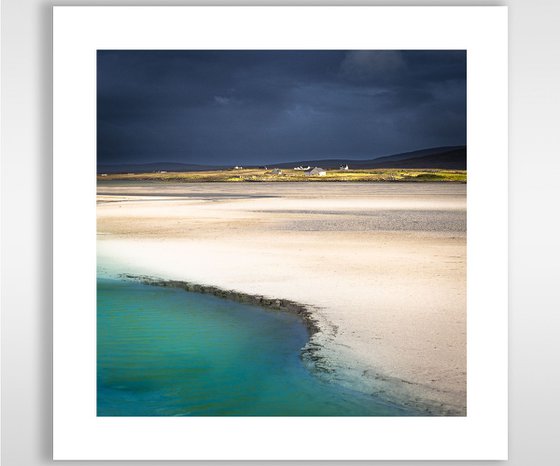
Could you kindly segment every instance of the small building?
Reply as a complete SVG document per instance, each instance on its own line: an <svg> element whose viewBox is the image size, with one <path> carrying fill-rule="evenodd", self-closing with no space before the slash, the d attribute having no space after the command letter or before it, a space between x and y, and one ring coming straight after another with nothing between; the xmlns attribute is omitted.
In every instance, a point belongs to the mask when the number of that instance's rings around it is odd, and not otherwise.
<svg viewBox="0 0 560 466"><path fill-rule="evenodd" d="M272 176L273 175L282 175L282 170L278 168L276 168L271 171Z"/></svg>
<svg viewBox="0 0 560 466"><path fill-rule="evenodd" d="M106 173L102 173L100 176L102 177L106 177L108 175Z"/></svg>
<svg viewBox="0 0 560 466"><path fill-rule="evenodd" d="M346 164L347 165L340 166L339 169L343 171L348 171L349 169L348 165Z"/></svg>
<svg viewBox="0 0 560 466"><path fill-rule="evenodd" d="M306 170L305 173L306 176L326 176L326 170L323 169L318 167L314 167L313 169Z"/></svg>
<svg viewBox="0 0 560 466"><path fill-rule="evenodd" d="M241 166L235 166L234 169L237 170L243 169L243 167Z"/></svg>

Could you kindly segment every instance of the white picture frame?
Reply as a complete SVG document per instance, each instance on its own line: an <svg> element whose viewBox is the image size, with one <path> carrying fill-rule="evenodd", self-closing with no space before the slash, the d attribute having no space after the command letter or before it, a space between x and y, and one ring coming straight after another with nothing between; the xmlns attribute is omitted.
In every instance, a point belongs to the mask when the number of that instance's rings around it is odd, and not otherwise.
<svg viewBox="0 0 560 466"><path fill-rule="evenodd" d="M54 252L53 458L59 460L505 460L508 452L507 331L508 296L507 111L507 7L53 7ZM466 417L252 418L248 417L192 418L104 418L96 416L95 324L96 244L96 51L103 49L467 49L468 194L467 311L468 404Z"/></svg>

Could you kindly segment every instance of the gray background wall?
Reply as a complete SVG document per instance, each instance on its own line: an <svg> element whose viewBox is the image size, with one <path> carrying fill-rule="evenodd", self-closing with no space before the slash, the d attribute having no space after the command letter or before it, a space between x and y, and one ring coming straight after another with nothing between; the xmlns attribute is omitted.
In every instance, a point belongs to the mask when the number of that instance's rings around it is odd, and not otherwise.
<svg viewBox="0 0 560 466"><path fill-rule="evenodd" d="M465 1L357 1L349 2L326 0L302 2L278 1L224 1L211 4L259 4L488 5L504 4L510 7L510 416L510 465L560 465L559 421L560 367L560 306L556 290L560 284L558 234L560 158L557 142L560 125L560 31L560 1L554 0ZM2 465L45 465L51 461L51 343L52 186L51 87L51 2L44 0L3 0L2 5L2 142L2 270L2 425ZM201 4L205 2L91 1L58 1L56 5Z"/></svg>

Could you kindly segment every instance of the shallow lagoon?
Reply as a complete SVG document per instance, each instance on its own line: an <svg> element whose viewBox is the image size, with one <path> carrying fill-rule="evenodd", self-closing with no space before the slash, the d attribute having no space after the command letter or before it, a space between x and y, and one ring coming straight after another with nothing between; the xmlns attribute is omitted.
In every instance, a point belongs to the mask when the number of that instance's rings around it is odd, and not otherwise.
<svg viewBox="0 0 560 466"><path fill-rule="evenodd" d="M298 316L173 288L144 285L137 281L98 279L97 318L97 412L99 416L214 416L233 415L260 416L324 416L409 415L414 414L361 393L355 392L323 380L311 373L301 360L300 352L308 340L307 328Z"/></svg>

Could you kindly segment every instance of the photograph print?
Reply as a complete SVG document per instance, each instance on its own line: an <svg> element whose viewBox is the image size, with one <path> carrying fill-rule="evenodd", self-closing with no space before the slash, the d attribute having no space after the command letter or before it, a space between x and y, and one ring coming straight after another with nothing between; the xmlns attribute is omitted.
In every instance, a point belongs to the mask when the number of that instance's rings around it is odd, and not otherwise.
<svg viewBox="0 0 560 466"><path fill-rule="evenodd" d="M97 416L467 416L466 306L467 182L466 50L97 50Z"/></svg>

